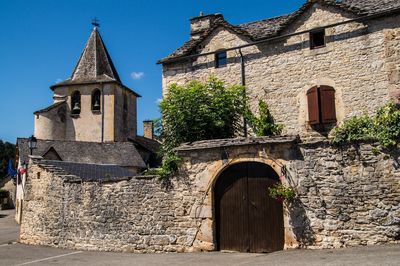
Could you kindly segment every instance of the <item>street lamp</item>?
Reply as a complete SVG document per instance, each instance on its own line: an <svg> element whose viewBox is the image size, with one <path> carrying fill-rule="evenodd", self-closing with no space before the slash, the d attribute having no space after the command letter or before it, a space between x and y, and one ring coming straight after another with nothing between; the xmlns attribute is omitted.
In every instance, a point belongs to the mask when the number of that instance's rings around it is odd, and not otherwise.
<svg viewBox="0 0 400 266"><path fill-rule="evenodd" d="M33 150L37 148L37 140L32 134L31 138L30 136L28 140L28 145L30 150L30 154L31 156L33 154Z"/></svg>

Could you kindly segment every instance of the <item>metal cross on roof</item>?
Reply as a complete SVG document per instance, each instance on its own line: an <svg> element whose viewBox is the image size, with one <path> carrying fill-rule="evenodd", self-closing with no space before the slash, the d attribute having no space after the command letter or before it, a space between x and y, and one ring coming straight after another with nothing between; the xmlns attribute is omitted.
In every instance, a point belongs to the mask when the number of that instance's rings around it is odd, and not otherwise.
<svg viewBox="0 0 400 266"><path fill-rule="evenodd" d="M94 20L93 18L91 24L96 27L99 27L100 26L99 21L95 16Z"/></svg>

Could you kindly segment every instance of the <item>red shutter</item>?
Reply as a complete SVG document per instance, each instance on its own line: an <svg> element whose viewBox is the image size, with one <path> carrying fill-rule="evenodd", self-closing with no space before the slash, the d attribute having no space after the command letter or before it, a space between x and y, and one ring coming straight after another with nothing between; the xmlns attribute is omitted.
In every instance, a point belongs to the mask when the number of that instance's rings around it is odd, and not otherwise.
<svg viewBox="0 0 400 266"><path fill-rule="evenodd" d="M322 122L323 123L332 123L336 122L335 98L335 92L334 88L327 86L321 86L320 89L321 108Z"/></svg>
<svg viewBox="0 0 400 266"><path fill-rule="evenodd" d="M320 122L319 112L318 103L318 88L315 86L307 91L308 109L309 119L309 124L313 125L321 123Z"/></svg>

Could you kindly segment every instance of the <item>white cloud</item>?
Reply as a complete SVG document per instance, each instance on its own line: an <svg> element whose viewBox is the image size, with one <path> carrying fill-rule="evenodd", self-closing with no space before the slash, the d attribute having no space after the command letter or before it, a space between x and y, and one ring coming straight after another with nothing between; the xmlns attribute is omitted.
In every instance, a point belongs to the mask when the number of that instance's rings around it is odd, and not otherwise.
<svg viewBox="0 0 400 266"><path fill-rule="evenodd" d="M63 81L62 79L58 78L55 83L59 83Z"/></svg>
<svg viewBox="0 0 400 266"><path fill-rule="evenodd" d="M144 72L132 72L131 75L132 79L135 80L139 80L143 78L144 76Z"/></svg>
<svg viewBox="0 0 400 266"><path fill-rule="evenodd" d="M162 103L160 102L164 99L161 98L158 98L156 101L156 104Z"/></svg>

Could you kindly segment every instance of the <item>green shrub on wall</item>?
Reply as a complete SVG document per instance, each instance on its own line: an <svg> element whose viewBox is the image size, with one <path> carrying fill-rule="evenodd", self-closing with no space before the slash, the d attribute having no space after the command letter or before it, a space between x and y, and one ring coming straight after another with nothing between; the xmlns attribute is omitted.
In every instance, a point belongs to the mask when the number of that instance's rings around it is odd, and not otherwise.
<svg viewBox="0 0 400 266"><path fill-rule="evenodd" d="M376 114L373 116L364 115L360 117L353 117L347 120L341 125L339 127L335 128L332 134L334 143L352 143L352 142L369 140L378 141L383 147L387 148L400 147L400 105L392 102L389 102L377 110Z"/></svg>
<svg viewBox="0 0 400 266"><path fill-rule="evenodd" d="M333 143L349 143L357 141L373 140L374 138L373 121L368 115L364 115L360 117L352 117L344 122L340 127L336 127L333 131Z"/></svg>
<svg viewBox="0 0 400 266"><path fill-rule="evenodd" d="M390 102L378 110L374 118L374 129L376 138L380 143L383 146L387 148L390 147L400 147L400 105Z"/></svg>

